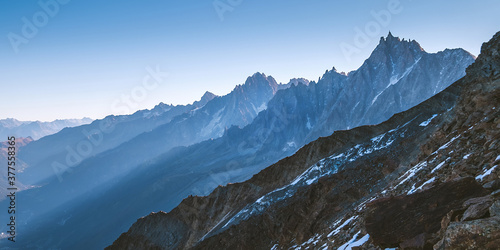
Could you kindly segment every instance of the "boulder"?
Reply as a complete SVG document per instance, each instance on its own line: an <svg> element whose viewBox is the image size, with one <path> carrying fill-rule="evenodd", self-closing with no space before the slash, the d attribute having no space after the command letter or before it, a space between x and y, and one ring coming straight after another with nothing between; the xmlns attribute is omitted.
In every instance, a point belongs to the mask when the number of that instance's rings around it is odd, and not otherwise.
<svg viewBox="0 0 500 250"><path fill-rule="evenodd" d="M490 216L500 216L500 200L495 201L491 206L490 205L489 212Z"/></svg>
<svg viewBox="0 0 500 250"><path fill-rule="evenodd" d="M421 244L419 235L424 234L431 235L437 233L441 227L441 220L445 216L452 210L461 210L464 202L474 197L481 197L488 193L483 187L472 178L464 178L459 180L443 183L432 188L415 194L380 199L367 204L365 216L365 227L374 244L384 248L388 248L401 247L400 244ZM435 244L437 242L432 242L431 246Z"/></svg>
<svg viewBox="0 0 500 250"><path fill-rule="evenodd" d="M466 201L465 200L463 207L467 209L466 210L463 215L461 221L466 221L478 219L488 217L489 215L489 209L492 204L493 204L493 200L491 196L483 196L485 197L473 198Z"/></svg>
<svg viewBox="0 0 500 250"><path fill-rule="evenodd" d="M451 222L445 232L444 238L434 246L434 249L500 249L500 217L489 217L491 218L480 219L471 221L457 222Z"/></svg>

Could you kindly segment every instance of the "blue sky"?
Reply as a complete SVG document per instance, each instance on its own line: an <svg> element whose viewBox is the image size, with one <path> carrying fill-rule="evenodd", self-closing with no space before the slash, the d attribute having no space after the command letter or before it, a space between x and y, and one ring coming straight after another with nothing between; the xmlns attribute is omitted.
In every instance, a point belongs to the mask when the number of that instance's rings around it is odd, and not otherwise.
<svg viewBox="0 0 500 250"><path fill-rule="evenodd" d="M0 119L10 117L22 120L53 120L59 118L101 118L110 114L122 114L140 109L151 108L160 102L178 104L187 104L199 99L206 90L221 95L229 93L235 85L244 83L246 78L256 72L263 72L276 78L278 82L286 83L290 78L303 77L314 80L333 67L340 71L349 71L358 68L378 43L380 36L386 36L389 30L398 37L417 40L426 51L435 52L448 48L462 47L477 56L481 45L500 29L500 2L495 0L475 1L421 1L397 0L375 1L277 0L273 1L253 0L165 0L125 1L66 0L16 1L0 0L0 81L3 97L1 101ZM150 71L168 72L156 85L150 76L147 90L143 84ZM356 46L355 40L359 30L368 37L362 46ZM377 19L372 13L390 13L390 19ZM348 55L341 49L347 45L354 46L356 50ZM26 20L36 28L37 32L27 32ZM127 102L123 96L136 96ZM218 13L213 3L220 7Z"/></svg>

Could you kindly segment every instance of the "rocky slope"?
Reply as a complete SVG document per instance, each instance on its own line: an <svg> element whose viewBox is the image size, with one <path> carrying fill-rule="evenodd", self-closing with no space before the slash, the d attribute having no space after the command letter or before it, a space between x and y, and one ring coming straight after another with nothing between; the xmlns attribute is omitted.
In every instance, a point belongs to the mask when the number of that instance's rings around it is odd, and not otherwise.
<svg viewBox="0 0 500 250"><path fill-rule="evenodd" d="M217 188L207 197L190 196L169 213L154 213L140 219L125 233L120 236L108 249L307 249L343 249L357 247L364 249L396 248L409 249L499 249L499 207L500 121L499 109L500 95L500 32L488 42L484 44L476 62L467 69L467 75L443 91L417 106L394 116L380 125L359 127L348 131L338 131L327 137L319 139L302 148L295 154L265 169L247 181Z"/></svg>

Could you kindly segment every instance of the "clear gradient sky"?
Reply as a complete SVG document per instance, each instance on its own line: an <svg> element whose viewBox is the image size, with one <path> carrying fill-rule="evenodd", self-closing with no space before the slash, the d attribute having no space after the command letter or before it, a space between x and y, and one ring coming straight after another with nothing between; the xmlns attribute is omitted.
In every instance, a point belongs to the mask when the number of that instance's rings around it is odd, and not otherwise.
<svg viewBox="0 0 500 250"><path fill-rule="evenodd" d="M83 117L100 118L110 114L120 114L153 107L160 102L178 104L187 104L199 99L207 90L219 95L228 94L236 84L242 84L248 76L260 71L284 83L295 77L303 77L314 80L333 67L340 71L350 71L359 67L378 43L379 39L390 31L401 38L417 40L426 51L435 52L448 48L462 47L477 56L482 43L490 39L500 28L500 0L472 1L461 0L445 1L420 1L400 0L400 12L392 13L389 23L381 23L370 13L388 10L389 0L380 1L366 0L346 1L316 0L312 1L286 0L265 1L261 0L155 0L133 1L59 0L58 7L49 4L49 12L36 1L0 0L0 78L1 90L0 119L9 117L24 120L48 120ZM148 67L168 73L161 83L124 109L122 95L129 95L139 88L148 74ZM366 44L357 47L357 51L348 57L342 51L342 44L355 45L356 29L362 30L375 23L379 24L379 29L373 29ZM24 26L26 19L37 28L36 34ZM218 4L223 21L213 4ZM40 0L41 4L53 2L57 0ZM13 36L18 44L13 46Z"/></svg>

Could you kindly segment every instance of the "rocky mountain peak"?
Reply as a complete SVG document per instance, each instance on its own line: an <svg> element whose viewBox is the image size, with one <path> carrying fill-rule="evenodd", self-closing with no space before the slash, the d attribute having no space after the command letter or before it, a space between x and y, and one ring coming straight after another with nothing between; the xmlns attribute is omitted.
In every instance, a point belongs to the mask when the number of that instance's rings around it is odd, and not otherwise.
<svg viewBox="0 0 500 250"><path fill-rule="evenodd" d="M386 38L382 37L381 40L385 42L391 42L389 43L397 42L401 42L400 38L398 37L393 36L391 32L389 30L388 36L387 34Z"/></svg>
<svg viewBox="0 0 500 250"><path fill-rule="evenodd" d="M257 72L256 73L246 79L245 83L242 85L237 86L236 89L240 89L243 91L253 91L271 88L273 94L277 91L279 86L275 79L271 76L267 76L263 73Z"/></svg>
<svg viewBox="0 0 500 250"><path fill-rule="evenodd" d="M274 81L274 78L271 76L267 76L263 73L257 72L250 76L249 76L245 82L245 85L250 85L261 82L270 81Z"/></svg>
<svg viewBox="0 0 500 250"><path fill-rule="evenodd" d="M208 91L206 91L203 96L202 96L200 101L201 103L205 103L205 104L210 101L216 97L218 96Z"/></svg>
<svg viewBox="0 0 500 250"><path fill-rule="evenodd" d="M0 120L0 126L2 126L8 128L15 127L20 125L24 123L23 122L13 118L8 118Z"/></svg>
<svg viewBox="0 0 500 250"><path fill-rule="evenodd" d="M262 80L266 80L267 76L263 73L257 72L255 73L251 76L247 77L246 82L245 80L245 85L250 84L251 84L256 81Z"/></svg>
<svg viewBox="0 0 500 250"><path fill-rule="evenodd" d="M381 37L380 41L376 48L372 54L376 56L377 52L381 52L387 55L392 55L401 53L403 51L409 51L413 54L419 54L425 52L418 42L414 40L408 40L402 39L402 40L398 37L393 36L390 31L386 38Z"/></svg>
<svg viewBox="0 0 500 250"><path fill-rule="evenodd" d="M481 54L477 58L474 64L470 65L466 70L468 77L491 78L496 78L500 76L500 56L499 52L500 46L500 32L497 32L489 42L483 43L481 50Z"/></svg>
<svg viewBox="0 0 500 250"><path fill-rule="evenodd" d="M174 106L170 104L165 104L164 102L160 102L160 103L156 105L153 109L160 108L164 108L164 109Z"/></svg>
<svg viewBox="0 0 500 250"><path fill-rule="evenodd" d="M298 86L296 85L302 84L308 86L310 82L310 81L304 78L294 78L290 80L289 84L293 85L294 86Z"/></svg>

